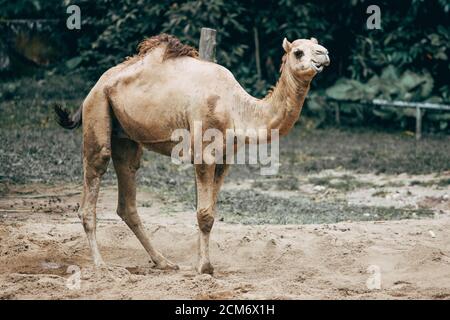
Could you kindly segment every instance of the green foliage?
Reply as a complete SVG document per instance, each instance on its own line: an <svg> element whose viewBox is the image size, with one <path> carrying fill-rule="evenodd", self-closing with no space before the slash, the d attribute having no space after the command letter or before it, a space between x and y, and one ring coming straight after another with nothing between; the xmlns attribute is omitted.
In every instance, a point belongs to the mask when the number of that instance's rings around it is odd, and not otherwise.
<svg viewBox="0 0 450 320"><path fill-rule="evenodd" d="M410 117L415 118L415 109L386 107L376 108L370 108L349 102L368 101L376 98L385 99L391 101L397 100L408 101L424 101L438 103L442 103L442 98L430 95L433 91L434 82L430 73L424 70L421 74L407 70L400 75L398 69L391 65L383 69L380 76L376 75L372 76L367 82L361 82L357 80L344 78L339 79L334 85L325 90L326 96L335 100L342 101L341 108L341 112L348 115L355 116L361 120L366 116L365 113L371 113L372 116L385 120L401 121L402 126L406 125L406 118ZM448 114L440 113L427 115L427 119L433 122L437 122L440 129L443 130L447 128L450 118ZM314 99L314 105L318 104L322 107L326 106L327 101Z"/></svg>
<svg viewBox="0 0 450 320"><path fill-rule="evenodd" d="M368 2L363 0L340 1L312 0L299 1L293 0L170 0L163 1L149 0L20 0L14 1L0 0L1 19L22 18L38 18L57 19L61 21L54 30L54 34L64 34L68 47L73 48L60 67L65 71L77 70L81 67L91 72L91 79L95 79L108 68L123 60L126 56L133 55L137 45L143 38L163 32L173 34L190 45L197 46L201 27L210 27L218 30L217 62L230 69L242 85L254 95L264 95L269 87L276 82L283 52L281 45L283 38L293 39L315 37L330 51L331 65L325 72L314 80L312 93L318 95L319 90L332 86L327 92L331 96L346 100L367 99L374 97L421 101L430 97L446 102L450 102L450 86L449 82L450 0L403 0L395 1L381 0L376 3L381 9L381 30L367 30L366 26ZM70 4L80 5L82 17L82 28L78 31L71 31L64 27L66 16L65 8ZM257 74L255 50L255 31L258 35L262 75ZM321 104L311 101L308 105L313 113L321 110Z"/></svg>
<svg viewBox="0 0 450 320"><path fill-rule="evenodd" d="M352 101L371 100L377 98L392 100L417 101L424 101L429 98L432 91L434 82L429 72L424 71L420 74L407 70L399 76L398 69L390 65L382 70L381 76L373 75L368 81L364 82L356 80L344 78L339 79L335 84L326 90L326 95L334 100Z"/></svg>
<svg viewBox="0 0 450 320"><path fill-rule="evenodd" d="M21 19L36 18L34 19L55 17L61 10L64 10L64 1L60 0L18 0L14 1L6 0L0 0L0 19Z"/></svg>

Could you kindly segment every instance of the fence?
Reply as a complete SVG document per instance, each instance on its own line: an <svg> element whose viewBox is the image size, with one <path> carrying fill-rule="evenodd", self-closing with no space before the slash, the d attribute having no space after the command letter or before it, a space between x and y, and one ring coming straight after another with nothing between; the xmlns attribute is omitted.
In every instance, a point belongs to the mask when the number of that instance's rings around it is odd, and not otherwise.
<svg viewBox="0 0 450 320"><path fill-rule="evenodd" d="M398 101L391 101L380 99L376 99L368 101L347 101L345 100L327 99L336 103L335 112L335 118L337 123L340 124L340 109L339 107L340 103L349 103L365 105L378 106L386 106L404 108L416 108L416 114L415 116L416 120L416 136L415 134L417 140L421 139L422 135L422 109L428 109L446 111L450 111L450 105L438 104L430 103L426 103Z"/></svg>

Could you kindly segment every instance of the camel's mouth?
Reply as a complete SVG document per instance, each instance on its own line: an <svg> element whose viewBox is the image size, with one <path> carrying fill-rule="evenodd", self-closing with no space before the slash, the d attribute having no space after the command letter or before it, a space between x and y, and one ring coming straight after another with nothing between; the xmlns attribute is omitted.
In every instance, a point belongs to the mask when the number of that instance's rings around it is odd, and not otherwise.
<svg viewBox="0 0 450 320"><path fill-rule="evenodd" d="M328 52L324 53L322 53L318 58L317 60L313 59L311 62L312 68L318 73L319 73L323 70L324 66L328 66L330 64L330 60L328 54Z"/></svg>
<svg viewBox="0 0 450 320"><path fill-rule="evenodd" d="M312 62L312 66L314 70L318 73L319 73L323 70L324 66L321 64L316 62Z"/></svg>

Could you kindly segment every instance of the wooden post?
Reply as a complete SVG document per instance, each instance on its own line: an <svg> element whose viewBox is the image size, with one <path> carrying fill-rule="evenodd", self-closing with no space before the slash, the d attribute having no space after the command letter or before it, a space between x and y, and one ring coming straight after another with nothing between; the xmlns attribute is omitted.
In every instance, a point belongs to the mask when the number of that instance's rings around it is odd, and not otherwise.
<svg viewBox="0 0 450 320"><path fill-rule="evenodd" d="M259 37L258 33L258 30L255 26L253 29L255 46L255 59L257 72L258 80L261 80L262 76L261 66L260 59Z"/></svg>
<svg viewBox="0 0 450 320"><path fill-rule="evenodd" d="M420 107L416 107L416 136L415 134L416 140L420 140L422 135L421 130L422 132L422 113Z"/></svg>
<svg viewBox="0 0 450 320"><path fill-rule="evenodd" d="M215 62L216 37L217 30L208 28L202 28L201 33L199 45L199 55L201 59L213 62Z"/></svg>
<svg viewBox="0 0 450 320"><path fill-rule="evenodd" d="M340 125L341 124L340 117L340 107L339 102L336 102L335 105L335 120L337 125Z"/></svg>

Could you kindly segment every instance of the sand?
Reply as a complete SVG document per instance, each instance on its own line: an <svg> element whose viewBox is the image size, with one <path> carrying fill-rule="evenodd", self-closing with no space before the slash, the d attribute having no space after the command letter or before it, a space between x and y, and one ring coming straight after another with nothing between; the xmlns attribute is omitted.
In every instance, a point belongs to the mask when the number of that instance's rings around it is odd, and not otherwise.
<svg viewBox="0 0 450 320"><path fill-rule="evenodd" d="M92 266L86 237L76 213L81 189L75 185L46 186L37 184L24 187L16 187L0 199L0 299L450 299L450 219L447 214L437 215L433 218L414 220L363 222L346 222L334 224L287 225L250 225L230 224L218 221L214 226L211 241L211 259L215 269L214 275L199 275L195 272L197 228L194 211L165 212L156 193L140 191L138 197L139 203L152 203L137 209L156 248L181 267L179 271L161 271L153 268L146 253L132 233L115 213L116 190L113 186L102 189L98 207L98 238L100 249L107 266L98 270ZM355 193L351 193L352 201L357 201Z"/></svg>

